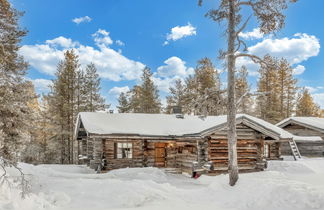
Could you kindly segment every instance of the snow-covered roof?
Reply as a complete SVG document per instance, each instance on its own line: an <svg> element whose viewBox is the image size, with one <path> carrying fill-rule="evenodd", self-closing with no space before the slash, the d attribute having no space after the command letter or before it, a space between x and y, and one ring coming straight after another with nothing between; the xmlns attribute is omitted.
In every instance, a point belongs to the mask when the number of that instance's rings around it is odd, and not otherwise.
<svg viewBox="0 0 324 210"><path fill-rule="evenodd" d="M283 127L291 123L293 123L301 125L307 127L316 129L322 132L324 132L324 118L314 117L291 117L286 119L285 119L277 124L277 126L282 127Z"/></svg>
<svg viewBox="0 0 324 210"><path fill-rule="evenodd" d="M294 135L293 139L296 141L322 141L323 139L319 136L298 136Z"/></svg>
<svg viewBox="0 0 324 210"><path fill-rule="evenodd" d="M104 113L82 112L78 114L77 127L82 123L86 132L90 134L107 135L114 135L125 134L130 135L153 136L198 136L211 130L225 126L227 122L227 115L200 117L198 116L184 115L184 118L178 118L174 115L164 114L149 114L127 113L118 113L114 114ZM272 134L281 139L292 138L292 134L272 124L260 119L244 114L237 114L237 121L250 125L255 129L261 131L259 132L265 131Z"/></svg>

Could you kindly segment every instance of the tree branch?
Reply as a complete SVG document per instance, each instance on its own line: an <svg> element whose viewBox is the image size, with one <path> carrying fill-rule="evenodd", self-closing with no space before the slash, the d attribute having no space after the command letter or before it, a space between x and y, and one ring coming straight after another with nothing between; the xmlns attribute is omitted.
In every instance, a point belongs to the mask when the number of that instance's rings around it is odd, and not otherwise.
<svg viewBox="0 0 324 210"><path fill-rule="evenodd" d="M263 64L267 65L267 63L259 57L255 55L253 55L246 53L239 53L235 55L235 59L239 58L240 57L248 57L255 63Z"/></svg>

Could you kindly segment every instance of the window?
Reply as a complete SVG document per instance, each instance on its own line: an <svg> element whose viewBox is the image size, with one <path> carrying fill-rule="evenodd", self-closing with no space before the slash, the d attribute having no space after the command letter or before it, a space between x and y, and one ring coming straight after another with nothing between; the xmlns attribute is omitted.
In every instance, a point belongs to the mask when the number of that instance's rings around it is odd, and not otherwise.
<svg viewBox="0 0 324 210"><path fill-rule="evenodd" d="M270 157L270 153L269 150L270 152L270 148L269 144L264 144L264 156L265 158L269 158Z"/></svg>
<svg viewBox="0 0 324 210"><path fill-rule="evenodd" d="M117 143L116 148L116 158L119 159L131 159L132 157L132 143Z"/></svg>

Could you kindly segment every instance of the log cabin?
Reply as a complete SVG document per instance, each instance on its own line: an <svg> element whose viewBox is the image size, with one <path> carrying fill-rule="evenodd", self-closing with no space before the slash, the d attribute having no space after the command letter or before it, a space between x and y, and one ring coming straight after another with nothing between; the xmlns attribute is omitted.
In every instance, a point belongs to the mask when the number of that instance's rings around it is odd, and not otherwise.
<svg viewBox="0 0 324 210"><path fill-rule="evenodd" d="M286 119L285 119L277 124L277 126L282 128L296 136L294 138L297 145L302 156L315 157L324 157L324 118L312 117L291 117ZM282 144L282 155L290 155L291 151L288 144Z"/></svg>
<svg viewBox="0 0 324 210"><path fill-rule="evenodd" d="M227 171L228 163L227 126L227 116L209 116L205 117L176 114L151 114L121 113L115 114L83 112L78 115L75 132L75 138L78 143L79 160L81 164L87 164L92 168L105 171L121 168L130 167L158 167L176 171L190 173L194 172L207 173L223 173ZM241 172L248 171L262 171L266 166L266 160L280 159L281 154L280 147L281 143L292 140L292 135L284 130L274 125L257 118L244 114L238 114L236 119L237 125L237 137L238 141L237 145L239 169Z"/></svg>

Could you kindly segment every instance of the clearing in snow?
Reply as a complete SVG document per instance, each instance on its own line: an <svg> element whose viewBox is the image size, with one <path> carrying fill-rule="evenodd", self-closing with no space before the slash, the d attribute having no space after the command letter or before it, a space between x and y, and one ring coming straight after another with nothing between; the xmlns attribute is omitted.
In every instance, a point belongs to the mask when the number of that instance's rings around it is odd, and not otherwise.
<svg viewBox="0 0 324 210"><path fill-rule="evenodd" d="M10 188L5 184L0 187L0 209L21 210L51 209L60 210L87 210L128 209L178 209L231 210L236 209L261 210L295 210L324 209L324 157L314 159L304 159L300 161L270 161L268 169L263 172L241 174L236 187L229 187L227 175L211 176L202 176L198 179L192 179L184 175L166 174L163 170L155 168L131 168L115 170L105 174L97 174L85 166L75 165L43 165L35 166L21 163L20 167L28 174L32 184L31 193L26 199L21 199L14 185ZM8 172L14 174L13 169Z"/></svg>

